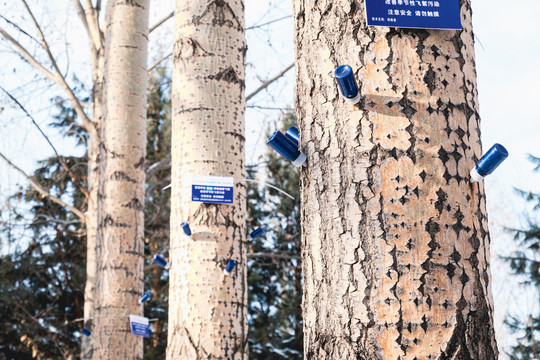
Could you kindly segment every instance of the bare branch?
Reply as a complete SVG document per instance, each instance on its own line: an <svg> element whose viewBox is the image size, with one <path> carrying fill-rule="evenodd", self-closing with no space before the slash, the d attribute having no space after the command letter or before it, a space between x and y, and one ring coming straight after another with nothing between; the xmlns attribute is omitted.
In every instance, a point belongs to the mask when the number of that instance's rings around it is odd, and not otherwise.
<svg viewBox="0 0 540 360"><path fill-rule="evenodd" d="M174 15L174 11L173 11L157 23L151 27L149 29L149 33L150 33L160 26L168 20L172 18Z"/></svg>
<svg viewBox="0 0 540 360"><path fill-rule="evenodd" d="M23 34L27 36L38 44L39 44L39 41L20 27L20 26L1 15L0 14L0 18L1 18L9 24L16 28L19 31Z"/></svg>
<svg viewBox="0 0 540 360"><path fill-rule="evenodd" d="M102 50L104 42L104 37L103 33L100 28L99 23L99 13L101 5L99 0L96 4L96 7L93 6L91 0L83 0L84 10L88 27L88 32L91 38L95 48L98 52Z"/></svg>
<svg viewBox="0 0 540 360"><path fill-rule="evenodd" d="M296 255L291 255L287 253L248 253L247 256L248 259L261 258L265 258L280 259L289 260L293 259L297 260L301 257Z"/></svg>
<svg viewBox="0 0 540 360"><path fill-rule="evenodd" d="M272 110L287 111L291 111L295 110L293 108L283 107L269 107L254 105L247 105L247 108L254 108L264 110Z"/></svg>
<svg viewBox="0 0 540 360"><path fill-rule="evenodd" d="M293 16L289 15L281 18L275 19L259 25L256 25L248 27L245 29L246 31L262 27L276 22L281 21L285 19L292 18L292 17Z"/></svg>
<svg viewBox="0 0 540 360"><path fill-rule="evenodd" d="M40 214L35 217L34 221L41 218L45 220L48 223L52 222L57 223L64 225L80 224L80 220L63 220L52 218L52 217L41 214Z"/></svg>
<svg viewBox="0 0 540 360"><path fill-rule="evenodd" d="M10 99L14 101L25 114L30 118L32 122L48 143L52 149L56 156L59 162L64 169L69 175L72 178L73 182L86 198L90 198L88 192L83 188L75 181L76 177L59 154L54 146L48 137L30 114L18 100L2 87L0 85L0 89L6 94L7 94Z"/></svg>
<svg viewBox="0 0 540 360"><path fill-rule="evenodd" d="M31 55L22 45L4 30L0 27L0 33L17 48L27 61L37 69L43 73L47 78L56 83L58 83L58 80L55 75L48 70Z"/></svg>
<svg viewBox="0 0 540 360"><path fill-rule="evenodd" d="M146 178L148 179L153 177L157 172L170 168L171 154L169 153L163 158L158 162L155 163L148 167L146 171Z"/></svg>
<svg viewBox="0 0 540 360"><path fill-rule="evenodd" d="M88 33L90 33L85 11L82 5L79 0L72 0L72 2L75 8L80 19Z"/></svg>
<svg viewBox="0 0 540 360"><path fill-rule="evenodd" d="M29 182L32 187L44 197L48 198L52 201L64 207L80 218L82 223L86 222L85 221L85 216L83 212L76 208L66 203L60 199L54 196L48 192L39 184L35 181L22 170L13 163L0 152L0 156L13 168L25 177Z"/></svg>
<svg viewBox="0 0 540 360"><path fill-rule="evenodd" d="M45 40L41 30L29 8L27 7L42 38L43 43L42 46L44 46L56 70L57 74L54 74L48 70L40 63L16 40L4 30L0 27L0 33L17 48L20 52L34 67L40 71L49 79L60 86L67 94L74 107L77 114L82 120L84 125L88 130L93 124L86 114L79 100L75 95L56 65L56 63ZM25 0L22 1L26 4Z"/></svg>
<svg viewBox="0 0 540 360"><path fill-rule="evenodd" d="M294 67L294 63L293 63L287 67L273 78L265 82L258 88L246 97L246 102L248 101L260 92L265 89L271 84L280 78L291 69Z"/></svg>
<svg viewBox="0 0 540 360"><path fill-rule="evenodd" d="M147 71L150 76L151 71L155 68L162 62L172 56L172 52L167 55L163 57L154 63Z"/></svg>

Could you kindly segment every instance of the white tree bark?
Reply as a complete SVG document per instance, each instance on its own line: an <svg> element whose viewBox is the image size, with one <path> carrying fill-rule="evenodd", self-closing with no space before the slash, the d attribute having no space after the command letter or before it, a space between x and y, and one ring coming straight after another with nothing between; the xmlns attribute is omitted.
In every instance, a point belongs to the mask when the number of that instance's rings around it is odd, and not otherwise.
<svg viewBox="0 0 540 360"><path fill-rule="evenodd" d="M167 359L247 359L247 306L245 194L244 133L244 63L246 46L244 36L244 8L241 0L206 0L188 1L176 0L172 104L172 170L170 272L169 325ZM191 175L231 176L235 178L234 205L220 205L191 202ZM229 258L239 262L230 276L224 275L223 270ZM189 222L194 238L190 239L184 235L180 225L184 220Z"/></svg>
<svg viewBox="0 0 540 360"><path fill-rule="evenodd" d="M491 282L489 264L489 238L483 184L471 183L468 174L481 154L478 106L470 1L460 1L463 31L440 31L366 27L364 3L349 0L295 1L297 76L297 116L300 126L301 146L308 157L308 165L301 177L303 246L305 355L307 359L468 359L489 360L498 358L493 329ZM363 100L357 109L347 105L339 94L332 70L343 64L352 65L360 84Z"/></svg>
<svg viewBox="0 0 540 360"><path fill-rule="evenodd" d="M146 112L148 26L149 0L110 0L107 5L103 115L101 128L99 192L98 203L97 270L94 321L94 330L92 336L93 359L142 359L143 354L142 337L130 333L128 314L142 315L142 306L136 302L143 292L144 187L145 179Z"/></svg>

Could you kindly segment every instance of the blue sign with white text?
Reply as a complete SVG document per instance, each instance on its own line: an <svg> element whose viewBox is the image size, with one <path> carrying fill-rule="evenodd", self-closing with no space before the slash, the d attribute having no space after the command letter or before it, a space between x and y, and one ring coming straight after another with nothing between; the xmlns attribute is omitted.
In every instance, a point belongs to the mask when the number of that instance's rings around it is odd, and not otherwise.
<svg viewBox="0 0 540 360"><path fill-rule="evenodd" d="M137 335L145 337L149 337L149 319L141 316L133 315L129 315L130 319L131 333Z"/></svg>
<svg viewBox="0 0 540 360"><path fill-rule="evenodd" d="M370 26L379 26L409 28L428 29L440 29L457 30L461 29L461 22L460 15L459 0L440 0L436 1L432 0L427 1L407 0L365 0L367 23Z"/></svg>
<svg viewBox="0 0 540 360"><path fill-rule="evenodd" d="M233 195L234 181L232 177L197 176L192 176L192 201L208 203L227 204L233 204Z"/></svg>

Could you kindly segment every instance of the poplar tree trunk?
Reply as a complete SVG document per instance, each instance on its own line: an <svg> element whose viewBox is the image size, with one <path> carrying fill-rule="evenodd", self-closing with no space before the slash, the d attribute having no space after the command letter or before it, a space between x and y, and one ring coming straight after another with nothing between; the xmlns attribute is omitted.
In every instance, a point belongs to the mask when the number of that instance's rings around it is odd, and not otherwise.
<svg viewBox="0 0 540 360"><path fill-rule="evenodd" d="M98 189L99 185L98 181L99 167L98 161L100 136L99 135L99 126L102 117L103 77L104 58L103 49L95 50L93 41L90 41L92 64L93 90L92 92L93 110L93 126L88 129L88 141L87 156L88 160L87 171L88 177L87 184L89 197L86 218L87 253L86 258L86 280L84 296L84 318L87 319L93 317L94 309L95 285L97 268L96 249L97 226L98 220L97 204L98 198ZM86 360L92 359L91 338L84 336L81 343L81 359ZM93 331L92 320L85 320L84 325L88 330Z"/></svg>
<svg viewBox="0 0 540 360"><path fill-rule="evenodd" d="M167 359L248 359L248 350L246 252L246 206L244 150L244 64L246 48L244 34L244 8L241 0L204 0L190 1L176 0L172 104L172 166L171 225L168 338ZM230 205L205 204L191 201L191 175L234 177L234 203ZM239 262L230 276L224 275L223 268L230 258ZM188 221L193 233L193 239L186 238L180 226L183 221Z"/></svg>
<svg viewBox="0 0 540 360"><path fill-rule="evenodd" d="M297 66L296 111L300 124L301 146L308 157L308 165L301 176L303 245L305 354L307 359L461 359L492 360L498 357L493 327L488 224L483 183L470 183L469 172L481 155L478 105L470 1L460 1L463 31L441 31L367 27L363 2L346 0L318 1L294 0ZM356 110L342 100L332 71L341 64L351 64L361 87L362 102Z"/></svg>
<svg viewBox="0 0 540 360"><path fill-rule="evenodd" d="M143 271L144 203L146 124L147 56L149 0L111 0L107 3L103 119L100 130L101 138L99 165L100 169L98 204L97 267L94 325L92 337L93 359L143 359L143 337L130 333L128 314L142 315L142 306L136 302L143 292Z"/></svg>

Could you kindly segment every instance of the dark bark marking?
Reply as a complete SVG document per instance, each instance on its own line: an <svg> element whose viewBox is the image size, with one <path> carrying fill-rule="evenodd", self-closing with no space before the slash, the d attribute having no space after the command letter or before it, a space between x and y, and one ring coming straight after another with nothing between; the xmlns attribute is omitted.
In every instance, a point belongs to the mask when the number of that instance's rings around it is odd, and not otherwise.
<svg viewBox="0 0 540 360"><path fill-rule="evenodd" d="M429 67L423 79L430 92L431 95L433 92L437 87L437 83L436 74L431 65L429 65Z"/></svg>
<svg viewBox="0 0 540 360"><path fill-rule="evenodd" d="M113 7L122 5L134 7L140 8L144 8L143 6L139 4L136 0L119 0L121 1L117 1L113 6Z"/></svg>
<svg viewBox="0 0 540 360"><path fill-rule="evenodd" d="M142 203L136 198L132 198L130 202L120 205L123 207L132 209L140 211L144 210L144 207Z"/></svg>
<svg viewBox="0 0 540 360"><path fill-rule="evenodd" d="M208 22L214 26L223 26L227 27L234 28L239 31L243 31L243 27L236 15L228 3L223 0L214 0L209 4L200 16L194 16L192 20L194 25L200 25L205 18L209 18Z"/></svg>
<svg viewBox="0 0 540 360"><path fill-rule="evenodd" d="M144 166L145 164L145 158L143 157L141 157L138 162L134 164L134 168L137 169Z"/></svg>
<svg viewBox="0 0 540 360"><path fill-rule="evenodd" d="M239 78L234 69L230 66L221 71L215 75L209 75L208 78L214 80L214 79L220 81L222 80L228 83L244 85L244 81Z"/></svg>
<svg viewBox="0 0 540 360"><path fill-rule="evenodd" d="M134 179L130 178L125 172L121 171L116 171L112 173L109 178L110 180L121 181L127 182L135 184L137 183Z"/></svg>
<svg viewBox="0 0 540 360"><path fill-rule="evenodd" d="M226 131L223 133L227 135L233 135L231 136L236 137L241 141L245 141L245 139L243 135L239 133L236 132Z"/></svg>
<svg viewBox="0 0 540 360"><path fill-rule="evenodd" d="M214 56L215 54L204 49L200 43L196 40L192 38L184 38L177 41L174 54L174 59L178 60L184 58L197 57Z"/></svg>
<svg viewBox="0 0 540 360"><path fill-rule="evenodd" d="M114 227L126 228L130 228L132 227L128 224L117 222L116 223L110 214L107 214L104 218L101 224L102 227L109 227L107 226Z"/></svg>
<svg viewBox="0 0 540 360"><path fill-rule="evenodd" d="M437 210L439 213L439 215L441 215L444 208L444 204L446 203L448 195L442 188L438 188L440 189L436 192L438 198L434 205Z"/></svg>

